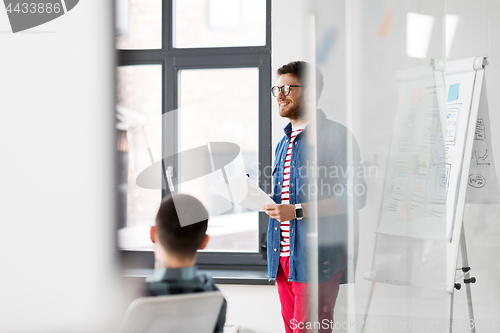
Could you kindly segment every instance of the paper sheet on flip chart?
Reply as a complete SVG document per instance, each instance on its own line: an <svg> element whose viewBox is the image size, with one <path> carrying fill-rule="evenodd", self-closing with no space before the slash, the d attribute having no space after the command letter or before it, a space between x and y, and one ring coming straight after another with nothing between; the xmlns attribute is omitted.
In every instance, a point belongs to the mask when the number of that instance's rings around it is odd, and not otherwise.
<svg viewBox="0 0 500 333"><path fill-rule="evenodd" d="M274 201L261 189L245 175L236 175L238 176L228 177L228 183L222 180L212 183L212 189L224 198L244 207L251 210L258 211L264 211L263 206L267 204L274 204Z"/></svg>

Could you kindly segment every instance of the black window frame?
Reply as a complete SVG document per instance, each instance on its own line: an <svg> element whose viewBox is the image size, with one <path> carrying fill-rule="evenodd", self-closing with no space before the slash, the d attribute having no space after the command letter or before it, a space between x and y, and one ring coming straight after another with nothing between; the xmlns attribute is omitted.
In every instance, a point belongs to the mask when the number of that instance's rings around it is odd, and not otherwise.
<svg viewBox="0 0 500 333"><path fill-rule="evenodd" d="M173 41L174 23L173 16L174 0L162 0L162 49L117 49L117 66L152 65L162 65L162 114L178 109L178 70L189 69L229 68L255 67L259 69L259 151L258 155L259 163L259 186L267 193L271 193L271 175L267 171L272 162L271 131L271 95L269 90L271 86L271 0L266 0L266 44L262 46L239 47L195 48L173 48ZM222 270L265 271L267 266L266 251L266 235L268 223L268 216L260 211L258 227L258 253L234 252L200 252L196 263L201 269ZM125 267L146 269L153 268L154 262L154 255L152 251L120 250ZM163 151L175 149L176 143L165 139L167 135L177 138L177 128L171 124L163 124L162 134L164 143L169 142L169 147L163 146ZM171 193L165 188L162 192L162 198Z"/></svg>

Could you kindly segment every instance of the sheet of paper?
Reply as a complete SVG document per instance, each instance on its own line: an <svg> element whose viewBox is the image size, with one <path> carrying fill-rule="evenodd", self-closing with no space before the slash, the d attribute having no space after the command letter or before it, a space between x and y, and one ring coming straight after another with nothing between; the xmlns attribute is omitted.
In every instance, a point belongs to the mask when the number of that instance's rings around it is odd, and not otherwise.
<svg viewBox="0 0 500 333"><path fill-rule="evenodd" d="M491 135L493 127L490 121L486 90L486 82L483 83L476 124L472 154L469 171L467 191L466 192L466 203L489 204L497 204L500 200L500 190L496 173L494 157L492 153L492 142Z"/></svg>
<svg viewBox="0 0 500 333"><path fill-rule="evenodd" d="M428 66L422 66L399 72L396 76L405 79L398 82L398 92L397 109L395 116L393 135L387 169L383 195L383 204L377 234L392 235L420 239L444 240L446 229L446 193L445 162L445 144L442 130L440 125L441 111L439 102L437 98L440 85L444 85L444 76L437 76L432 68Z"/></svg>
<svg viewBox="0 0 500 333"><path fill-rule="evenodd" d="M448 100L446 101L450 102L453 101L458 100L459 96L460 83L456 83L449 86Z"/></svg>
<svg viewBox="0 0 500 333"><path fill-rule="evenodd" d="M225 181L221 180L214 182L211 186L213 190L226 199L231 201L248 209L256 211L264 211L262 206L268 204L274 204L274 202L266 193L250 180L249 176L243 175L239 175L228 178L228 185Z"/></svg>

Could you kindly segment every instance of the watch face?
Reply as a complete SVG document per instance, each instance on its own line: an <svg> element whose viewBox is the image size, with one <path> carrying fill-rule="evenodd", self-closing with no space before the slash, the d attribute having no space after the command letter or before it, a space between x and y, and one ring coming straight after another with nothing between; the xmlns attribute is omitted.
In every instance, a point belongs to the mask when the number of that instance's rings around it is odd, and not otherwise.
<svg viewBox="0 0 500 333"><path fill-rule="evenodd" d="M303 212L303 208L296 208L295 213L296 211L296 217L299 218L303 218L304 214Z"/></svg>

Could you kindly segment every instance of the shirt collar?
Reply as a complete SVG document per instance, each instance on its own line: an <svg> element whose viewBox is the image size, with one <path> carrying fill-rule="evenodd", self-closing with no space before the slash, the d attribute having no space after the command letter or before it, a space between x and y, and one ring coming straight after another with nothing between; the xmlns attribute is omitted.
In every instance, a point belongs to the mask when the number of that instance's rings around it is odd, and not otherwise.
<svg viewBox="0 0 500 333"><path fill-rule="evenodd" d="M285 134L288 136L290 136L292 132L292 131L299 130L305 130L306 126L308 125L309 121L300 125L295 128L293 128L291 122L287 124L287 125L284 129Z"/></svg>
<svg viewBox="0 0 500 333"><path fill-rule="evenodd" d="M322 109L318 109L317 112L316 116L316 120L318 125L318 131L320 130L323 125L325 120L326 120L326 116ZM287 136L290 136L292 131L292 126L291 122L290 122L285 126L284 131ZM305 129L305 128L309 122L307 122L295 128L293 128L293 130L299 129L303 127L304 131Z"/></svg>
<svg viewBox="0 0 500 333"><path fill-rule="evenodd" d="M296 127L292 127L292 131L303 130L305 129L309 122L310 121L306 122Z"/></svg>
<svg viewBox="0 0 500 333"><path fill-rule="evenodd" d="M146 278L146 282L157 282L171 280L190 280L194 278L197 274L197 270L195 266L179 268L166 268L157 270L156 269L152 275Z"/></svg>

